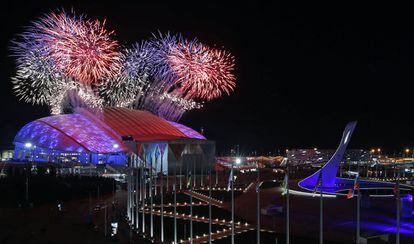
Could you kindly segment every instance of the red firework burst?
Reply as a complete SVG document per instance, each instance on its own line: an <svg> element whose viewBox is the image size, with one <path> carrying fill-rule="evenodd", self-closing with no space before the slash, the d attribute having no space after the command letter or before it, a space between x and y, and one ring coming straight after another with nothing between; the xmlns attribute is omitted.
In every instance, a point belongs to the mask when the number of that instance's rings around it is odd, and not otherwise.
<svg viewBox="0 0 414 244"><path fill-rule="evenodd" d="M236 79L233 73L234 69L234 59L232 55L222 50L207 47L207 46L200 43L191 42L189 43L181 43L174 47L172 49L168 57L168 61L171 68L178 79L174 82L179 86L185 97L190 99L195 98L210 100L220 97L224 93L228 94L233 91L236 84L235 81Z"/></svg>
<svg viewBox="0 0 414 244"><path fill-rule="evenodd" d="M118 71L120 55L118 51L118 45L117 41L112 39L113 32L105 30L105 21L101 22L97 20L87 20L82 17L72 17L63 12L58 14L52 13L34 24L42 33L42 38L50 50L50 57L55 61L57 68L61 70L67 75L85 84L91 84L105 77L114 75Z"/></svg>

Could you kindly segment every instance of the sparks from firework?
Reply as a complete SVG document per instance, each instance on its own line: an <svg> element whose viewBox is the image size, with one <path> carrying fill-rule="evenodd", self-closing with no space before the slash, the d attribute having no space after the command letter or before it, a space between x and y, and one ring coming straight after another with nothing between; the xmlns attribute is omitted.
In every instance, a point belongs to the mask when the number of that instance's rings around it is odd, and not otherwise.
<svg viewBox="0 0 414 244"><path fill-rule="evenodd" d="M235 65L233 56L224 50L213 48L201 43L195 39L191 40L187 40L180 35L175 35L168 33L164 35L160 33L158 35L154 35L150 42L153 47L157 50L152 56L150 60L153 68L153 75L159 84L157 86L161 89L161 93L170 92L173 90L179 91L183 98L206 100L212 100L222 96L224 94L230 94L234 89L236 85L236 79L234 75L234 71Z"/></svg>
<svg viewBox="0 0 414 244"><path fill-rule="evenodd" d="M235 81L235 77L233 73L234 69L234 58L227 52L209 47L203 44L192 41L193 42L188 42L184 41L173 47L168 57L168 62L177 79L173 82L179 87L185 98L197 98L211 100L222 96L223 92L229 95L231 91L233 91L236 84Z"/></svg>
<svg viewBox="0 0 414 244"><path fill-rule="evenodd" d="M84 20L83 16L79 17L69 16L64 12L50 14L35 22L13 41L11 49L16 60L17 66L16 75L12 78L13 88L17 96L26 102L36 104L45 104L49 106L52 114L56 114L74 110L70 107L76 106L93 108L102 106L103 100L95 95L88 82L109 76L108 72L117 72L117 67L118 54L114 51L118 44L110 39L112 33L105 30L104 24L97 21ZM75 66L74 70L78 69L80 75L70 75L70 65Z"/></svg>
<svg viewBox="0 0 414 244"><path fill-rule="evenodd" d="M84 86L79 84L75 82L68 82L60 84L59 93L50 100L49 105L51 110L51 114L56 114L73 113L76 108L80 108L101 109L103 106L103 100L94 94L90 87Z"/></svg>
<svg viewBox="0 0 414 244"><path fill-rule="evenodd" d="M221 50L209 47L195 40L188 41L180 35L173 35L169 33L164 35L160 33L154 36L149 42L153 49L149 58L149 63L152 68L151 77L151 83L144 97L136 107L149 110L158 115L167 119L174 120L178 119L187 111L200 108L202 104L194 102L194 98L199 101L210 100L220 97L224 93L228 94L233 91L235 86L234 65L234 58L228 52Z"/></svg>
<svg viewBox="0 0 414 244"><path fill-rule="evenodd" d="M38 21L33 22L33 26L30 33L32 37L44 43L49 48L49 55L55 62L57 68L61 70L67 75L84 84L90 84L98 81L106 77L110 77L118 72L120 55L118 51L118 42L112 38L113 32L105 30L105 21L93 20L86 19L82 16L71 16L63 11L59 13L52 13L42 18Z"/></svg>
<svg viewBox="0 0 414 244"><path fill-rule="evenodd" d="M139 101L141 97L145 95L145 92L148 88L150 84L149 76L151 72L151 68L148 63L153 49L149 46L147 42L135 43L131 48L125 49L121 58L121 68L117 75L101 83L97 87L98 93L103 97L107 105L119 107L130 107L134 101Z"/></svg>
<svg viewBox="0 0 414 244"><path fill-rule="evenodd" d="M130 71L141 71L143 66L151 68L144 74L149 74L149 81L145 89L141 89L139 94L131 105L135 108L149 110L160 116L168 119L175 118L180 118L184 112L201 107L197 105L192 105L195 103L194 99L201 101L215 99L234 90L235 85L234 66L234 59L228 52L221 50L209 47L195 40L188 41L180 35L175 35L168 33L164 35L160 33L141 46L140 52L144 52L147 55L136 55L134 60L139 62L131 67ZM126 96L132 98L135 92L119 92L121 98ZM118 102L117 105L131 104L132 99L116 99L120 101L129 101L127 102ZM115 90L125 90L123 85L117 85Z"/></svg>
<svg viewBox="0 0 414 244"><path fill-rule="evenodd" d="M15 76L11 78L13 85L13 90L18 98L28 103L37 104L47 104L49 99L56 94L58 85L65 78L61 76L61 74L55 71L54 64L47 56L45 50L40 46L30 41L25 43L25 45L17 45L13 47L13 49L17 58L17 68Z"/></svg>
<svg viewBox="0 0 414 244"><path fill-rule="evenodd" d="M165 93L160 95L158 94L154 94L145 96L144 103L141 105L143 109L150 111L155 114L165 119L173 121L178 121L182 116L186 112L191 110L198 109L202 108L203 104L195 101L181 98L179 94L169 93Z"/></svg>
<svg viewBox="0 0 414 244"><path fill-rule="evenodd" d="M194 101L185 99L181 97L181 94L174 91L174 75L171 71L167 58L172 46L177 45L180 36L167 34L165 35L159 33L159 35L153 35L153 38L148 41L141 44L138 52L132 52L140 55L130 55L131 58L129 63L135 65L129 65L132 74L136 73L136 70L140 71L140 76L145 73L146 79L149 81L141 92L130 106L136 109L142 109L150 111L159 116L169 120L177 120L182 116L184 112L201 107L199 104ZM144 66L146 71L146 72L142 72Z"/></svg>
<svg viewBox="0 0 414 244"><path fill-rule="evenodd" d="M93 21L62 12L49 14L37 21L20 37L24 40L16 45L17 66L16 76L12 78L17 96L27 102L48 104L54 114L72 110L74 105L82 107L123 106L149 110L167 119L178 120L184 112L202 107L201 101L214 99L225 93L229 93L235 88L235 78L233 74L234 60L232 56L224 51L207 47L195 40L189 41L179 35L161 34L153 37L150 41L135 45L121 54L116 41L112 40L113 32L108 32L105 28L105 22Z"/></svg>
<svg viewBox="0 0 414 244"><path fill-rule="evenodd" d="M151 67L151 74L153 79L153 83L157 83L156 84L159 90L161 90L160 94L165 92L169 92L174 87L174 82L177 78L172 70L168 61L168 56L170 55L171 51L174 46L178 45L180 39L182 39L181 35L175 35L168 33L166 34L158 33L158 35L154 34L152 38L148 42L148 46L152 49L151 55L149 59L149 64Z"/></svg>
<svg viewBox="0 0 414 244"><path fill-rule="evenodd" d="M169 50L169 46L174 45L176 37L168 35L164 38L158 39L154 42L143 42L134 44L131 48L124 50L121 60L122 67L120 73L114 78L97 86L100 96L104 97L107 105L114 106L148 110L159 116L169 120L178 120L187 111L201 108L201 104L190 99L182 98L180 93L176 93L171 87L173 83L167 79L160 80L159 77L162 72L168 73L168 64L165 59L166 52Z"/></svg>

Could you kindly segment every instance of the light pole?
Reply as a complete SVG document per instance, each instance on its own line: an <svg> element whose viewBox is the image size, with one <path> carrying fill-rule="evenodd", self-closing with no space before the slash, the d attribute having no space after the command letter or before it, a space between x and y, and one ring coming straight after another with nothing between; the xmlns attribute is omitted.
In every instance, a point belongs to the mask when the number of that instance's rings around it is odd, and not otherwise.
<svg viewBox="0 0 414 244"><path fill-rule="evenodd" d="M190 217L191 215L190 222L190 244L193 244L193 208L193 199L192 194L190 194ZM191 193L194 191L196 181L192 179L195 179L195 173L196 175L195 168L195 160L193 157L192 161L193 173L190 175L194 178L190 178L190 189ZM190 168L190 172L191 174L191 170Z"/></svg>
<svg viewBox="0 0 414 244"><path fill-rule="evenodd" d="M161 164L160 170L161 172L160 179L161 187L160 185L160 190L161 196L160 194L161 206L161 243L164 243L164 208L163 204L164 198L163 200L164 194L164 189L163 191L164 186L163 183L164 179L163 174L164 174L163 169L163 150L161 150L160 160Z"/></svg>
<svg viewBox="0 0 414 244"><path fill-rule="evenodd" d="M174 168L174 174L173 185L174 209L174 243L178 243L177 240L178 240L177 231L177 207L176 190L176 180L177 172L176 174L177 169L177 165L175 165Z"/></svg>
<svg viewBox="0 0 414 244"><path fill-rule="evenodd" d="M128 172L126 177L127 179L127 185L126 183L127 191L127 196L128 194L127 201L127 218L129 223L131 221L130 210L129 212L130 206L130 181L129 174ZM90 191L89 194L89 213L91 212L90 205L91 205L90 200ZM129 164L128 166L130 166Z"/></svg>
<svg viewBox="0 0 414 244"><path fill-rule="evenodd" d="M209 160L209 244L213 243L212 242L212 215L211 200L212 196L211 195L212 181L211 176L212 178L212 169L211 160Z"/></svg>
<svg viewBox="0 0 414 244"><path fill-rule="evenodd" d="M26 204L28 207L29 201L29 179L30 167L30 162L32 159L32 154L31 150L33 146L32 143L28 142L24 144L25 148L29 150L29 157L27 157L26 164L26 173L25 196Z"/></svg>
<svg viewBox="0 0 414 244"><path fill-rule="evenodd" d="M139 211L141 204L141 197L142 195L140 190L141 184L140 171L138 163L137 158L134 154L133 156L132 169L133 176L134 174L135 172L135 178L133 177L131 179L131 184L133 184L133 193L134 193L132 202L133 200L133 203L135 198L135 204L133 205L133 209L134 225L137 232L139 232L140 228L139 219Z"/></svg>
<svg viewBox="0 0 414 244"><path fill-rule="evenodd" d="M360 202L361 194L360 196L359 178L359 160L357 163L357 173L356 177L357 177L356 181L357 195L357 224L356 243L359 244L360 242ZM355 189L355 186L354 187Z"/></svg>
<svg viewBox="0 0 414 244"><path fill-rule="evenodd" d="M150 197L150 235L152 241L154 237L153 234L153 183L152 185L153 177L153 160L151 156L150 163L150 176L149 187L150 193L149 191Z"/></svg>
<svg viewBox="0 0 414 244"><path fill-rule="evenodd" d="M396 244L399 244L400 242L400 213L401 209L400 203L401 205L400 196L400 191L399 187L400 181L399 183L400 171L398 166L398 171L396 185L396 197L397 207L397 211L396 218L397 216L396 237Z"/></svg>
<svg viewBox="0 0 414 244"><path fill-rule="evenodd" d="M290 242L290 218L289 199L290 201L289 196L289 160L286 156L285 161L286 159L286 171L285 175L286 193L286 243L289 244Z"/></svg>
<svg viewBox="0 0 414 244"><path fill-rule="evenodd" d="M146 170L145 172L146 167L146 163L142 160L141 161L141 183L142 199L141 203L142 209L142 232L145 237L145 210L146 192Z"/></svg>
<svg viewBox="0 0 414 244"><path fill-rule="evenodd" d="M106 238L107 235L107 204L105 201L104 214L104 232Z"/></svg>
<svg viewBox="0 0 414 244"><path fill-rule="evenodd" d="M131 224L138 232L139 228L139 222L138 224L139 218L139 212L138 214L139 206L140 196L138 188L139 184L139 171L135 168L137 167L135 154L132 154L130 160L130 202L131 200L130 206Z"/></svg>
<svg viewBox="0 0 414 244"><path fill-rule="evenodd" d="M261 184L260 179L260 169L258 165L257 166L257 183L256 187L257 199L257 243L260 244L260 220L261 215L260 210L260 188Z"/></svg>
<svg viewBox="0 0 414 244"><path fill-rule="evenodd" d="M323 242L323 171L321 171L320 176L320 235L320 239L319 243L322 244Z"/></svg>
<svg viewBox="0 0 414 244"><path fill-rule="evenodd" d="M373 162L375 162L377 163L375 164L376 170L375 177L379 178L379 174L378 169L380 163L381 153L381 148L377 148L378 157L377 157L376 162L375 160L374 156L375 150L376 149L372 149L371 151L372 155L371 157ZM368 171L367 173L367 178L368 176Z"/></svg>
<svg viewBox="0 0 414 244"><path fill-rule="evenodd" d="M232 212L231 231L231 242L232 244L236 243L234 241L235 230L234 232L234 213L235 208L234 199L234 164L233 162L231 169L231 188L232 208ZM235 162L238 166L241 162L241 159L237 157Z"/></svg>
<svg viewBox="0 0 414 244"><path fill-rule="evenodd" d="M179 165L180 169L179 176L179 189L181 192L182 188L182 180L183 176L182 171L182 163L180 163L180 167Z"/></svg>

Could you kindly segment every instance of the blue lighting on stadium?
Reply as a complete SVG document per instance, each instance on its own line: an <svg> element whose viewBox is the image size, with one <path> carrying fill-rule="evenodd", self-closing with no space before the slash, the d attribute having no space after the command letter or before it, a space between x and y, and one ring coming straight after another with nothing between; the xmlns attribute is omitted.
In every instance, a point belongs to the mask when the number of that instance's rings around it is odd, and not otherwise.
<svg viewBox="0 0 414 244"><path fill-rule="evenodd" d="M15 146L14 159L20 161L24 161L28 160L40 162L65 162L89 164L89 163L98 164L108 163L113 164L127 164L127 158L125 153L128 149L121 139L125 135L132 135L139 140L168 140L188 138L199 139L206 139L202 135L188 127L180 124L164 120L148 112L119 108L109 108L103 110L101 114L97 115L90 113L82 113L55 115L36 120L25 125L16 135L14 141Z"/></svg>

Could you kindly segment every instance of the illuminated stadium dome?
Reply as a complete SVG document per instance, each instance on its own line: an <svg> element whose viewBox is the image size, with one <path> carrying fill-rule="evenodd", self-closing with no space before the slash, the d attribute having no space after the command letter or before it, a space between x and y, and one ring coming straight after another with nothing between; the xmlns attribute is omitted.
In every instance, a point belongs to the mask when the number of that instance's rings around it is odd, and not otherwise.
<svg viewBox="0 0 414 244"><path fill-rule="evenodd" d="M165 120L156 116L149 112L122 108L105 108L102 112L97 114L85 111L80 113L57 115L41 118L27 124L18 132L14 140L15 147L14 160L28 160L38 162L59 162L100 163L127 164L127 159L125 153L128 152L128 148L122 141L122 137L128 136L139 142L189 140L205 140L205 137L192 129L181 124Z"/></svg>

